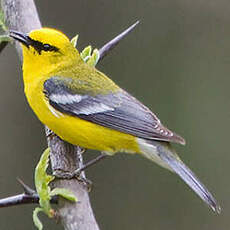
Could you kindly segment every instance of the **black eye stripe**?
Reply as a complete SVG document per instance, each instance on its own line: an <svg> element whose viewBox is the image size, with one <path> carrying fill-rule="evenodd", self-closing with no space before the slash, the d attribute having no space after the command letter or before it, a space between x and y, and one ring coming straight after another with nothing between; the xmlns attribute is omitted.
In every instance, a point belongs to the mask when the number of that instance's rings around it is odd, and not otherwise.
<svg viewBox="0 0 230 230"><path fill-rule="evenodd" d="M50 51L57 52L59 49L57 47L47 44L47 43L45 44L39 41L34 40L30 38L29 37L30 43L29 45L33 47L34 47L35 50L40 54L41 54L41 51L47 51L45 52Z"/></svg>
<svg viewBox="0 0 230 230"><path fill-rule="evenodd" d="M48 44L43 44L43 50L46 51L58 51L58 48L54 46L52 46Z"/></svg>

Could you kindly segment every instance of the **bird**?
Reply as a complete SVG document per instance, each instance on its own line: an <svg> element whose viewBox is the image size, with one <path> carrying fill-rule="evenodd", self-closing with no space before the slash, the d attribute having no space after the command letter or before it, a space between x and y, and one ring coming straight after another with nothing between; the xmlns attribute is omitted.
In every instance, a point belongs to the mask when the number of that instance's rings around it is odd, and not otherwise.
<svg viewBox="0 0 230 230"><path fill-rule="evenodd" d="M163 167L175 173L212 209L216 212L220 213L221 208L213 196L205 186L189 168L182 162L171 143L185 144L185 140L174 132L165 127L154 113L139 101L115 83L107 76L95 68L87 64L81 57L79 52L64 33L56 29L43 27L45 28L35 29L28 33L24 33L16 31L10 31L9 36L20 43L22 47L23 59L23 64L22 68L23 72L24 90L28 103L40 121L62 139L74 145L80 146L83 148L97 150L105 154L112 156L118 152L122 152L141 155Z"/></svg>

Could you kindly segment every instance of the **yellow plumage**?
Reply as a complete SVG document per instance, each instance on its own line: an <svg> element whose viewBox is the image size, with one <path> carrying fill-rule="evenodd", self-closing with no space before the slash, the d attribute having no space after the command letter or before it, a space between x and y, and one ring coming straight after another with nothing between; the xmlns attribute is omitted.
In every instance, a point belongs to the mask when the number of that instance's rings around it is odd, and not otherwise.
<svg viewBox="0 0 230 230"><path fill-rule="evenodd" d="M54 29L43 28L31 32L27 35L14 31L11 32L10 36L22 43L23 51L23 76L26 96L31 107L41 122L48 126L52 131L64 140L73 144L86 148L102 151L111 154L118 152L138 153L166 168L176 173L214 210L219 212L220 208L213 197L205 187L194 174L180 159L171 146L170 142L185 144L183 139L162 125L159 119L146 107L126 92L120 88L106 76L94 68L86 64L80 57L79 53L64 34Z"/></svg>

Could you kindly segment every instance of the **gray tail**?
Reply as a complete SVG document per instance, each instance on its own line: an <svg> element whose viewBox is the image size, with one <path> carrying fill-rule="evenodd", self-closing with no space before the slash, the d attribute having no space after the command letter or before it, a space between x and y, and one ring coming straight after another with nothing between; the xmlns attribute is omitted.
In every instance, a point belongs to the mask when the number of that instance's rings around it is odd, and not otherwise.
<svg viewBox="0 0 230 230"><path fill-rule="evenodd" d="M218 213L222 212L220 207L213 196L212 195L204 185L197 177L180 159L170 145L170 144L162 142L158 142L154 141L148 142L141 141L141 143L139 143L145 157L174 172L179 175L179 176L196 194L216 212Z"/></svg>

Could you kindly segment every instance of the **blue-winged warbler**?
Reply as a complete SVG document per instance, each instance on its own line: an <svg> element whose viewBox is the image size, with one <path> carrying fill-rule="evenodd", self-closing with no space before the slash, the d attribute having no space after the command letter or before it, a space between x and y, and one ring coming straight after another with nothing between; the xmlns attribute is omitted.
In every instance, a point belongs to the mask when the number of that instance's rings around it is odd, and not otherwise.
<svg viewBox="0 0 230 230"><path fill-rule="evenodd" d="M84 148L98 150L107 154L112 155L118 152L135 153L140 154L177 174L214 210L219 212L220 208L216 201L211 194L195 175L180 159L170 144L170 142L185 144L184 139L162 125L159 119L146 107L128 93L122 89L104 74L83 61L78 51L63 33L54 29L44 28L31 31L28 35L15 31L11 31L10 36L17 40L22 44L23 54L23 75L26 97L31 107L41 122L46 125L56 134L64 140L72 144L80 146Z"/></svg>

